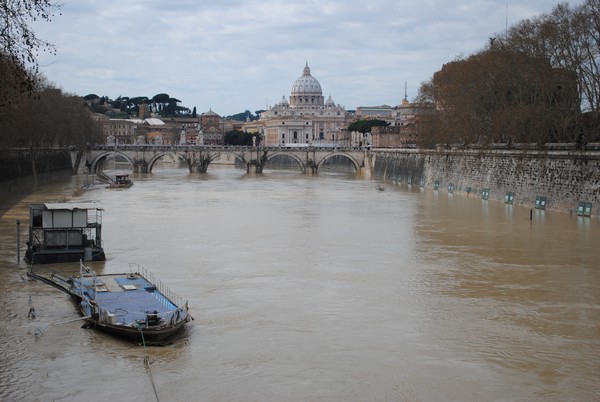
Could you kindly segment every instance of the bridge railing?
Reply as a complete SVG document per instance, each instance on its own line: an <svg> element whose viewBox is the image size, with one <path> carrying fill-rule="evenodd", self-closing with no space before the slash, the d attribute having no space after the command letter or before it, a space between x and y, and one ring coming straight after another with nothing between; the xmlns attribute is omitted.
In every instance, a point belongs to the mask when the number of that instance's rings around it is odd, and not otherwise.
<svg viewBox="0 0 600 402"><path fill-rule="evenodd" d="M256 152L269 151L273 152L290 151L327 151L334 152L332 151L350 152L363 151L369 148L363 147L335 146L314 146L312 145L303 147L293 146L255 146L211 145L166 145L144 144L134 145L136 144L120 144L116 145L98 145L91 148L94 150L117 151L160 151L158 152L168 151L172 152L179 151L204 151L227 152L237 152L252 151Z"/></svg>

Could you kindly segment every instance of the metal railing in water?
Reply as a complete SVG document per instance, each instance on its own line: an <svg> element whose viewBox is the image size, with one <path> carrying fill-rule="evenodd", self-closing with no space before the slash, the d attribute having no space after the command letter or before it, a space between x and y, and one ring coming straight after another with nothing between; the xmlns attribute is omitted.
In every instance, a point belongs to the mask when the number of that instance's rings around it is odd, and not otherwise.
<svg viewBox="0 0 600 402"><path fill-rule="evenodd" d="M187 301L180 297L176 294L154 275L154 274L138 264L129 264L132 270L134 265L135 265L137 270L136 272L142 276L147 280L154 286L155 286L159 293L165 297L169 302L178 307L183 307L181 306L187 305Z"/></svg>
<svg viewBox="0 0 600 402"><path fill-rule="evenodd" d="M80 249L86 247L102 247L97 238L97 228L85 227L87 228L61 228L49 230L47 229L31 229L31 235L30 246L34 247L38 250L55 249Z"/></svg>

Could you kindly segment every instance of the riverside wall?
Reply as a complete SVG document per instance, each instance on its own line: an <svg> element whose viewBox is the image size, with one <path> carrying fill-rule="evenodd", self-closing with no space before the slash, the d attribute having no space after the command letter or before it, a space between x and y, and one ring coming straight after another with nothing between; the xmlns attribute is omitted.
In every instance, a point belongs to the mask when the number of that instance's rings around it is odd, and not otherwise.
<svg viewBox="0 0 600 402"><path fill-rule="evenodd" d="M592 215L598 216L600 208L600 151L488 150L452 149L436 150L373 150L372 168L374 176L383 180L410 184L438 190L473 196L481 196L484 189L489 189L489 200L505 201L507 193L514 193L513 204L535 207L536 197L546 197L545 209L566 212L575 212L580 201L592 203Z"/></svg>
<svg viewBox="0 0 600 402"><path fill-rule="evenodd" d="M22 190L28 188L34 188L40 182L48 179L54 176L68 174L72 174L72 162L70 150L58 149L12 149L10 150L0 150L0 190L3 194L7 194L16 190Z"/></svg>

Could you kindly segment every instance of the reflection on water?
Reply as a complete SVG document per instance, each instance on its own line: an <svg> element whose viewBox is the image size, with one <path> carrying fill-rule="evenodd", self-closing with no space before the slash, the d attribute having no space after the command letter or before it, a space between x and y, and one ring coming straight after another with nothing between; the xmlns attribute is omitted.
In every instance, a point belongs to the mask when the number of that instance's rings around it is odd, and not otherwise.
<svg viewBox="0 0 600 402"><path fill-rule="evenodd" d="M600 285L598 220L536 210L529 220L529 209L417 187L387 185L385 192L376 191L376 182L333 170L313 177L290 170L267 170L264 175L248 176L238 169L214 167L206 174L189 174L186 169L163 167L147 175L134 175L135 186L125 190L108 190L98 185L78 198L100 200L104 207L104 245L109 260L92 265L102 272L122 272L131 261L145 266L190 303L194 320L177 343L165 348L149 348L152 376L161 400L320 400L324 401L405 400L474 401L600 400L597 374L600 370ZM77 317L75 308L66 295L35 282L22 281L26 267L15 264L16 219L27 222L28 203L70 198L86 178L77 177L42 187L10 208L0 219L0 236L5 247L0 250L0 330L0 400L151 400L155 398L147 370L143 367L144 349L81 327L81 322L54 325ZM27 318L30 297L37 314L35 321ZM46 268L67 271L75 268L68 263Z"/></svg>

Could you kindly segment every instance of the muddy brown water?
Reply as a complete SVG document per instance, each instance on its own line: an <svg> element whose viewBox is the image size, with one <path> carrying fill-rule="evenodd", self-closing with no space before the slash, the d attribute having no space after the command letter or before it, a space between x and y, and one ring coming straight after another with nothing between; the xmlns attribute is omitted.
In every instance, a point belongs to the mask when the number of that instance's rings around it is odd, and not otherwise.
<svg viewBox="0 0 600 402"><path fill-rule="evenodd" d="M109 190L97 185L76 198L102 201L106 262L90 264L100 272L126 272L134 262L150 270L180 296L188 299L194 320L175 343L164 348L136 346L92 330L82 329L75 307L67 296L38 282L23 281L27 266L16 263L16 219L22 220L22 245L25 241L29 203L72 198L86 178L80 175L42 186L19 200L0 217L0 340L0 400L51 401L93 400L235 401L600 401L600 227L598 219L535 211L530 222L529 209L406 185L386 185L385 191L376 191L377 182L343 173L325 173L310 177L296 172L268 170L261 176L248 176L238 169L214 167L206 176L164 166L147 175L134 175L135 186L125 190ZM57 264L50 269L73 272L77 264ZM27 318L30 304L36 308L36 319ZM150 359L149 371L143 364L146 354Z"/></svg>

